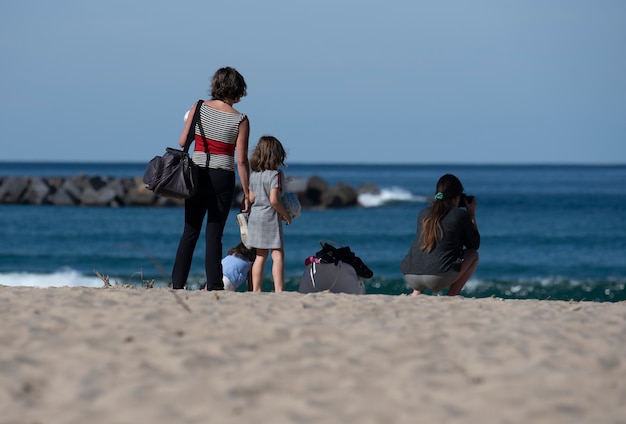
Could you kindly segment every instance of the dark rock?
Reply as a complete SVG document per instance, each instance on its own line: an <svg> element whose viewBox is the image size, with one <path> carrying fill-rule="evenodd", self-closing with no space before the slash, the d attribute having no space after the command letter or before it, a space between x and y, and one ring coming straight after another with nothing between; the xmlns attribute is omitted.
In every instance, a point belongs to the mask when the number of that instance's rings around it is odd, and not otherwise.
<svg viewBox="0 0 626 424"><path fill-rule="evenodd" d="M26 191L29 185L29 177L13 176L9 176L7 177L3 177L0 186L0 202L9 204L20 203L23 195Z"/></svg>
<svg viewBox="0 0 626 424"><path fill-rule="evenodd" d="M51 189L55 192L60 189L63 185L65 183L66 179L61 177L48 177L47 179L46 177L46 182Z"/></svg>
<svg viewBox="0 0 626 424"><path fill-rule="evenodd" d="M59 206L73 206L78 205L78 198L76 197L70 192L66 190L62 187L54 192L53 194L49 195L48 200L52 205Z"/></svg>
<svg viewBox="0 0 626 424"><path fill-rule="evenodd" d="M99 195L98 191L91 187L87 187L80 195L79 200L79 204L87 206L97 206L98 204Z"/></svg>
<svg viewBox="0 0 626 424"><path fill-rule="evenodd" d="M134 184L128 189L125 198L125 204L131 206L151 206L155 204L157 199L153 192L149 191L144 185L140 177L134 180Z"/></svg>
<svg viewBox="0 0 626 424"><path fill-rule="evenodd" d="M97 190L91 187L87 187L81 194L79 199L81 204L85 206L110 206L115 205L116 194L115 191L105 186L99 190Z"/></svg>
<svg viewBox="0 0 626 424"><path fill-rule="evenodd" d="M80 174L80 175L71 176L65 180L71 183L81 192L87 188L89 184L89 182L88 178L84 175Z"/></svg>
<svg viewBox="0 0 626 424"><path fill-rule="evenodd" d="M95 189L93 190L97 191L101 189L105 186L106 186L109 180L107 177L97 176L92 176L87 179L90 188Z"/></svg>
<svg viewBox="0 0 626 424"><path fill-rule="evenodd" d="M60 191L65 191L70 196L75 199L78 204L78 200L85 186L84 181L78 178L69 178L65 180L60 189Z"/></svg>
<svg viewBox="0 0 626 424"><path fill-rule="evenodd" d="M322 195L328 190L328 186L327 182L320 177L315 175L309 178L304 197L302 200L302 206L305 207L318 206L322 204Z"/></svg>
<svg viewBox="0 0 626 424"><path fill-rule="evenodd" d="M126 195L126 190L121 179L113 179L108 181L107 185L100 190L101 196L102 201L105 201L107 197L111 197L107 202L112 206L121 206L125 205Z"/></svg>
<svg viewBox="0 0 626 424"><path fill-rule="evenodd" d="M347 184L343 183L338 183L322 194L321 203L323 207L330 208L338 208L350 206L355 206L357 203L357 194L354 188Z"/></svg>
<svg viewBox="0 0 626 424"><path fill-rule="evenodd" d="M28 204L39 205L46 203L48 195L51 193L51 187L40 177L31 177L29 183L28 187L22 198L23 202Z"/></svg>
<svg viewBox="0 0 626 424"><path fill-rule="evenodd" d="M125 193L126 192L127 193L135 189L139 186L144 186L142 179L138 177L134 178L126 177L127 178L122 178L119 180L122 187Z"/></svg>

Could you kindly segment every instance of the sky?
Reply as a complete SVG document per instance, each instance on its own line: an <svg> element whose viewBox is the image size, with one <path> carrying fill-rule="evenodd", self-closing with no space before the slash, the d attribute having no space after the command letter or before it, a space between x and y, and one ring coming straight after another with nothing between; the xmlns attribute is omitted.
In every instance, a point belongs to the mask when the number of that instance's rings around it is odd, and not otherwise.
<svg viewBox="0 0 626 424"><path fill-rule="evenodd" d="M212 74L220 67L233 66L243 73L249 92L235 107L250 118L250 149L265 133L278 137L287 150L287 163L544 164L626 164L626 0L461 0L439 1L403 0L249 0L227 1L189 0L19 0L0 3L0 161L146 162L169 146L176 146L183 124L183 116L198 98L208 98Z"/></svg>

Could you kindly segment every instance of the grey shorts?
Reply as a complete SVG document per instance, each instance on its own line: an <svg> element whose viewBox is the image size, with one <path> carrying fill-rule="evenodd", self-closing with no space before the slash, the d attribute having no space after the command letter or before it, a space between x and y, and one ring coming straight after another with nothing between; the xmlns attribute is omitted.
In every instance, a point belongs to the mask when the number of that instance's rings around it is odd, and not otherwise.
<svg viewBox="0 0 626 424"><path fill-rule="evenodd" d="M404 277L407 284L412 289L422 292L427 289L431 290L433 292L438 292L450 287L459 276L460 272L454 271L453 270L444 273L432 275L425 275L405 274Z"/></svg>

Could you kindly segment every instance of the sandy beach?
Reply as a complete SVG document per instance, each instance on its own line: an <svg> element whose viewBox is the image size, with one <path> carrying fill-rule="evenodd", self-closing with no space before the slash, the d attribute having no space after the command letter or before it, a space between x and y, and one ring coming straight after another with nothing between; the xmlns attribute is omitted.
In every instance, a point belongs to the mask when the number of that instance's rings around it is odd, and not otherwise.
<svg viewBox="0 0 626 424"><path fill-rule="evenodd" d="M1 286L0 291L0 346L0 420L3 424L84 423L320 423L626 423L626 303L577 302L370 295L276 293L240 293L121 288L22 288Z"/></svg>

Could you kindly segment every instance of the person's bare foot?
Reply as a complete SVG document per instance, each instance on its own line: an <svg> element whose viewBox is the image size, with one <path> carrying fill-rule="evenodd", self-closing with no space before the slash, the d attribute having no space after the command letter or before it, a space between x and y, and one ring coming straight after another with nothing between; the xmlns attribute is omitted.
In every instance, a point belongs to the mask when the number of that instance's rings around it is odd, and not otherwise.
<svg viewBox="0 0 626 424"><path fill-rule="evenodd" d="M416 290L413 290L413 291L410 296L413 297L417 296L421 294L421 292Z"/></svg>

